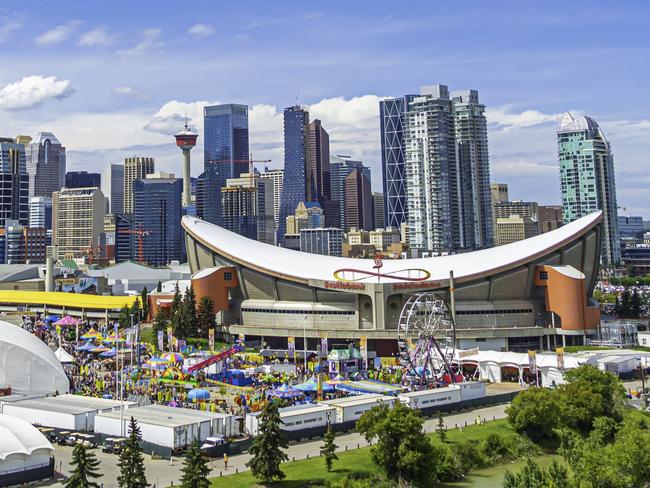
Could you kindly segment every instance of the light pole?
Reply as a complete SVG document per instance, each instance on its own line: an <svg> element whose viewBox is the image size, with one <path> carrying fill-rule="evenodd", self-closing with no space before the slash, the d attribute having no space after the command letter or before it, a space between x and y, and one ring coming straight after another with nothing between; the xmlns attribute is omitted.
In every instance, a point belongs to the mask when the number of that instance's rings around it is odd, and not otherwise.
<svg viewBox="0 0 650 488"><path fill-rule="evenodd" d="M304 364L304 374L306 378L307 372L307 352L306 331L306 322L307 318L305 315L305 318L303 322L303 334Z"/></svg>

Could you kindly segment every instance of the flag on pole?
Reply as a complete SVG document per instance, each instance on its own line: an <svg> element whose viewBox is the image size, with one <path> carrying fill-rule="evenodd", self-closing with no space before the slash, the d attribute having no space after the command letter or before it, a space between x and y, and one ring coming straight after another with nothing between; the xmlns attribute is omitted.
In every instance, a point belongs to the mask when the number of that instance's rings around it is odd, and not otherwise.
<svg viewBox="0 0 650 488"><path fill-rule="evenodd" d="M209 348L211 351L214 350L215 342L215 330L214 328L210 328L208 331Z"/></svg>
<svg viewBox="0 0 650 488"><path fill-rule="evenodd" d="M532 375L536 375L537 371L536 366L536 351L532 350L528 350L529 368L531 376Z"/></svg>
<svg viewBox="0 0 650 488"><path fill-rule="evenodd" d="M162 353L164 350L164 332L161 330L159 330L157 334L158 348Z"/></svg>
<svg viewBox="0 0 650 488"><path fill-rule="evenodd" d="M289 356L295 360L295 340L294 336L288 336L288 352Z"/></svg>
<svg viewBox="0 0 650 488"><path fill-rule="evenodd" d="M564 369L564 347L558 347L556 348L557 366L562 372Z"/></svg>
<svg viewBox="0 0 650 488"><path fill-rule="evenodd" d="M172 351L173 337L173 330L171 326L170 325L167 329L167 333L168 347L170 352Z"/></svg>

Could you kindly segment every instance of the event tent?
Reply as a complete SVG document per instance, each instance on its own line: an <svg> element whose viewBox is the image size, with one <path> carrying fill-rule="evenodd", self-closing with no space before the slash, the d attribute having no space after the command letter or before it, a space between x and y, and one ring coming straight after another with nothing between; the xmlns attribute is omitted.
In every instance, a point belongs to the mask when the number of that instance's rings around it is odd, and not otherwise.
<svg viewBox="0 0 650 488"><path fill-rule="evenodd" d="M61 393L67 393L69 389L69 381L58 358L52 350L38 338L20 327L0 320L0 386L6 386L11 387L13 393L25 395Z"/></svg>
<svg viewBox="0 0 650 488"><path fill-rule="evenodd" d="M50 463L50 458L54 451L53 447L43 434L26 421L9 415L0 414L0 455L0 486L5 486L9 484L15 484L20 479L10 478L11 474L19 472L21 481L37 481L41 476L34 477L34 473L37 473L39 468Z"/></svg>
<svg viewBox="0 0 650 488"><path fill-rule="evenodd" d="M59 347L55 353L56 356L59 361L63 364L67 364L74 363L75 361L74 357L71 355L61 347Z"/></svg>

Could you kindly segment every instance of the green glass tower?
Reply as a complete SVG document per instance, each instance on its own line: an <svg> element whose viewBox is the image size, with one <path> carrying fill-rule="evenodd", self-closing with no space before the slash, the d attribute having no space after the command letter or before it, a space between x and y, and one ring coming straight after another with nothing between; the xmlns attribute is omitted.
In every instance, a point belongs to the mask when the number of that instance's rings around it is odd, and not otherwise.
<svg viewBox="0 0 650 488"><path fill-rule="evenodd" d="M616 190L613 159L611 148L600 127L592 118L585 116L574 118L570 113L566 113L557 134L562 197L563 220L565 224L599 210L603 212L603 232L601 262L604 266L617 265L620 261L620 248L618 228Z"/></svg>

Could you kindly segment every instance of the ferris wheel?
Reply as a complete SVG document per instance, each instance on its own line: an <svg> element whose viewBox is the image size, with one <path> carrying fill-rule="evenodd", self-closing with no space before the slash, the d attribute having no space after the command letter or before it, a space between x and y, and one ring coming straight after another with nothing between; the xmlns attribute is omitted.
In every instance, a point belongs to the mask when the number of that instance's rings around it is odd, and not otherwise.
<svg viewBox="0 0 650 488"><path fill-rule="evenodd" d="M423 388L430 384L439 380L447 373L454 382L454 374L451 367L455 352L455 328L453 319L443 299L431 292L422 292L411 295L402 308L398 325L398 343L400 351L400 362L406 369L405 381L416 387Z"/></svg>

